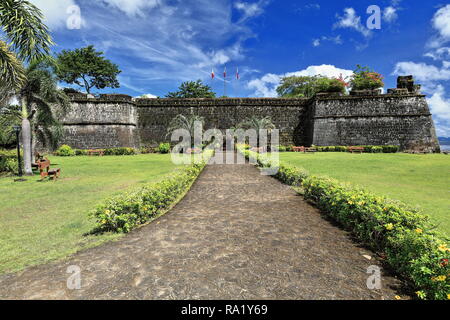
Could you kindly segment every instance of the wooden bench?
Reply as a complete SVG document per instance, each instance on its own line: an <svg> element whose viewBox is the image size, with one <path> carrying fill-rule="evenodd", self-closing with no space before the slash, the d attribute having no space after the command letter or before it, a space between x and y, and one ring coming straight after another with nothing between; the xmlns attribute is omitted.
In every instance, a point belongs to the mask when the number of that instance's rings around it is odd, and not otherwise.
<svg viewBox="0 0 450 320"><path fill-rule="evenodd" d="M87 155L90 156L104 156L104 150L87 150Z"/></svg>
<svg viewBox="0 0 450 320"><path fill-rule="evenodd" d="M305 148L305 151L303 152L308 153L316 153L317 151L317 149L313 147L309 147L311 148Z"/></svg>
<svg viewBox="0 0 450 320"><path fill-rule="evenodd" d="M305 152L305 147L294 147L292 148L293 152Z"/></svg>
<svg viewBox="0 0 450 320"><path fill-rule="evenodd" d="M55 181L60 177L61 169L57 168L58 169L50 169L50 161L46 158L45 160L41 160L38 164L39 172L40 170L41 181L43 181L46 177L51 178Z"/></svg>
<svg viewBox="0 0 450 320"><path fill-rule="evenodd" d="M353 153L361 153L361 155L364 151L364 147L349 147L348 150L348 152Z"/></svg>

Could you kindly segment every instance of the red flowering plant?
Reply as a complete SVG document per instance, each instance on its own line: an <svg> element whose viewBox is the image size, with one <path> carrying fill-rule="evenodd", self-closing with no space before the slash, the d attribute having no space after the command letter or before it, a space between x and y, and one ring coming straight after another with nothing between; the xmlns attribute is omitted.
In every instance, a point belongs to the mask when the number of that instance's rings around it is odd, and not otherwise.
<svg viewBox="0 0 450 320"><path fill-rule="evenodd" d="M367 67L362 67L361 65L357 65L357 69L355 70L350 82L350 84L353 90L372 90L384 87L384 77L379 73L373 71Z"/></svg>

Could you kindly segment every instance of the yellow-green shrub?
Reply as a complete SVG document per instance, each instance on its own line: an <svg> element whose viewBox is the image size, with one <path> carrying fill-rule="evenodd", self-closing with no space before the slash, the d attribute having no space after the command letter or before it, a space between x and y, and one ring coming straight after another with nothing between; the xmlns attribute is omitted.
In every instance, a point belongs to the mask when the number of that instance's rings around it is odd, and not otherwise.
<svg viewBox="0 0 450 320"><path fill-rule="evenodd" d="M96 219L96 225L95 232L105 232L110 231L122 233L127 233L138 226L145 223L154 217L170 208L173 203L185 192L186 192L198 176L205 166L205 162L201 162L179 170L162 181L148 185L137 191L125 193L108 199L102 204L97 207L90 215Z"/></svg>

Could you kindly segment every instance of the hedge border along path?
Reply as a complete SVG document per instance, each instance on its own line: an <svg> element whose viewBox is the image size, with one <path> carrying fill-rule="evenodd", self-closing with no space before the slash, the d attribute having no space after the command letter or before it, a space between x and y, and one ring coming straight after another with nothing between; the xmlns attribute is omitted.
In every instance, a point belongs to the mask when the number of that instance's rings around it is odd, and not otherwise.
<svg viewBox="0 0 450 320"><path fill-rule="evenodd" d="M160 182L153 183L136 191L124 193L113 197L106 200L89 214L98 222L92 233L111 232L127 233L141 225L152 221L166 213L184 197L207 164L213 153L207 150L202 156L202 160L194 163L185 168L177 171Z"/></svg>
<svg viewBox="0 0 450 320"><path fill-rule="evenodd" d="M360 241L379 254L384 260L389 265L409 283L419 299L450 300L450 250L447 244L448 239L437 233L429 221L429 217L403 203L374 195L362 189L325 177L310 176L308 172L302 168L292 167L280 163L278 172L274 177L291 186L303 188L303 194L306 199L314 203L322 212L348 230ZM239 151L244 154L247 159L253 158L259 167L266 168L274 167L272 163L261 155L240 147Z"/></svg>

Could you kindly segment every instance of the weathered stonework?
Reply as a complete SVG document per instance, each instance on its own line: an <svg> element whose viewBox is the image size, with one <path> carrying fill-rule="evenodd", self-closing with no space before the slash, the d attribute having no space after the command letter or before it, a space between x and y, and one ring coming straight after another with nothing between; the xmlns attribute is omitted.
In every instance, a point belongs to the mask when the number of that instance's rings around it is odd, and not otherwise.
<svg viewBox="0 0 450 320"><path fill-rule="evenodd" d="M313 105L313 144L318 146L337 145L398 145L403 149L419 148L431 152L439 150L439 146L436 135L434 125L425 97L421 95L404 95L400 96L388 95L366 97L346 97L316 100Z"/></svg>
<svg viewBox="0 0 450 320"><path fill-rule="evenodd" d="M242 98L238 99L140 99L136 100L138 109L140 138L143 143L155 143L163 141L167 141L171 137L166 137L167 128L171 120L179 114L188 115L192 113L201 116L205 118L205 129L217 128L223 130L229 129L246 119L254 115L262 117L269 116L280 131L280 141L284 144L304 144L308 142L304 140L304 127L300 125L304 123L309 103L309 99L269 99Z"/></svg>
<svg viewBox="0 0 450 320"><path fill-rule="evenodd" d="M63 120L65 135L63 142L75 148L84 148L135 147L169 141L166 130L171 120L179 114L196 114L205 118L205 130L215 128L224 130L234 127L240 122L252 116L264 117L269 116L280 131L280 139L282 144L329 146L327 145L399 145L403 149L419 148L428 151L438 151L439 147L432 118L424 95L410 93L366 96L332 96L320 95L315 99L253 98L199 99L135 99L122 95L103 95L97 99L92 99L82 95L73 96L72 111Z"/></svg>
<svg viewBox="0 0 450 320"><path fill-rule="evenodd" d="M103 97L96 99L78 95L72 99L71 109L61 121L64 126L64 136L62 143L67 144L75 148L86 149L97 148L128 147L138 147L140 143L137 126L138 122L138 115L136 106L131 97L110 99Z"/></svg>

